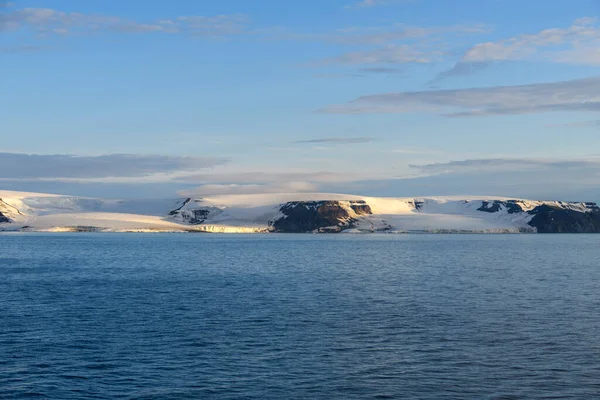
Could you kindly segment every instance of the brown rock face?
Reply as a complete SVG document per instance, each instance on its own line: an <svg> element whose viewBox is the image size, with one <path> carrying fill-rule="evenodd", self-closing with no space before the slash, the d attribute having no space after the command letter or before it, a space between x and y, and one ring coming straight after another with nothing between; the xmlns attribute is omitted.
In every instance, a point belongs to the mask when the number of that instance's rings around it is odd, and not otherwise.
<svg viewBox="0 0 600 400"><path fill-rule="evenodd" d="M351 207L354 212L358 215L372 215L372 210L370 206L364 201L354 201L356 202L351 202Z"/></svg>
<svg viewBox="0 0 600 400"><path fill-rule="evenodd" d="M292 202L284 204L279 210L286 216L272 222L271 226L275 232L298 233L303 233L316 231L326 233L334 233L354 226L355 221L339 201L303 201L299 202ZM364 202L350 202L350 208L358 215L372 214L370 207Z"/></svg>
<svg viewBox="0 0 600 400"><path fill-rule="evenodd" d="M316 208L316 213L318 218L321 218L329 222L334 225L341 220L346 219L350 217L348 213L345 209L341 207L339 203L334 201L327 201L321 205Z"/></svg>

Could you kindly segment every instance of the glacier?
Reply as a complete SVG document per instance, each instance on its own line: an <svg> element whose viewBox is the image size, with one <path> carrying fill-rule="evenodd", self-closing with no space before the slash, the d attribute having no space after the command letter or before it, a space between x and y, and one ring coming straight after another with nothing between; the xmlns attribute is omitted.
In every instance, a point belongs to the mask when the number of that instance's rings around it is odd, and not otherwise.
<svg viewBox="0 0 600 400"><path fill-rule="evenodd" d="M594 203L576 203L556 201L541 201L490 196L464 196L388 198L322 193L295 193L211 196L200 198L160 199L106 199L24 192L0 191L0 231L65 232L195 232L218 233L369 233L374 232L405 233L600 233L600 208Z"/></svg>

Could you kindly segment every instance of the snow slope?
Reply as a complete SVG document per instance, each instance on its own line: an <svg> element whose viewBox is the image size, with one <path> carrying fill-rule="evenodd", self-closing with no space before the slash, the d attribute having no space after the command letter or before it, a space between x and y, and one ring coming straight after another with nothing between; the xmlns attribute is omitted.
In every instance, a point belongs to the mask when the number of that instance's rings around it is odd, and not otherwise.
<svg viewBox="0 0 600 400"><path fill-rule="evenodd" d="M347 213L346 224L339 224L339 229L348 232L470 232L487 233L536 231L528 224L534 216L527 212L544 205L585 213L591 212L590 205L585 203L548 202L480 196L409 198L376 198L341 194L309 193L242 195L217 196L198 199L132 200L115 200L5 191L0 191L0 213L12 222L0 224L0 230L61 231L130 231L134 232L187 231L239 233L269 232L273 230L274 222L295 217L284 214L284 205L293 202L336 202L342 212ZM355 212L351 205L357 202L365 202L371 212L367 214ZM519 210L512 210L516 203Z"/></svg>

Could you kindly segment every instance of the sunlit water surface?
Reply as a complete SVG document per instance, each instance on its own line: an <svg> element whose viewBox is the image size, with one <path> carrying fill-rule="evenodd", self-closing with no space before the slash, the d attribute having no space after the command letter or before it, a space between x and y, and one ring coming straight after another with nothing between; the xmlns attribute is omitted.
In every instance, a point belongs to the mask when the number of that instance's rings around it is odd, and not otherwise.
<svg viewBox="0 0 600 400"><path fill-rule="evenodd" d="M600 236L579 235L296 235L106 234L0 234L0 398L103 399L363 399L407 398L416 399L593 399L600 395Z"/></svg>

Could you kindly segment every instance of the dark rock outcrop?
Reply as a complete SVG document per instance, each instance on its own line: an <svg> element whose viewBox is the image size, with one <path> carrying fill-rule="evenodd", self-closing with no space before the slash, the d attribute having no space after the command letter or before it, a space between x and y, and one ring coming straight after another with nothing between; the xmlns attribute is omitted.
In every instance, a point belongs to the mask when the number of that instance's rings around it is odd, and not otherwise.
<svg viewBox="0 0 600 400"><path fill-rule="evenodd" d="M206 209L195 209L193 210L175 211L170 213L171 216L184 223L190 225L199 225L204 223L210 214L210 210Z"/></svg>
<svg viewBox="0 0 600 400"><path fill-rule="evenodd" d="M600 233L600 210L595 203L585 203L586 208L590 211L584 212L578 211L570 208L557 206L543 205L537 207L528 213L534 216L528 224L537 229L537 233Z"/></svg>
<svg viewBox="0 0 600 400"><path fill-rule="evenodd" d="M169 212L169 215L173 216L178 215L178 214L183 208L184 207L192 201L192 199L191 198L187 198L186 200L182 202L181 206L176 209Z"/></svg>
<svg viewBox="0 0 600 400"><path fill-rule="evenodd" d="M210 213L210 211L209 210L201 209L197 209L184 214L182 214L183 219L186 220L188 224L193 225L198 225L204 223L208 217Z"/></svg>
<svg viewBox="0 0 600 400"><path fill-rule="evenodd" d="M520 213L524 212L524 210L517 200L509 200L507 201L492 201L494 202L483 201L481 207L477 210L483 212L494 213L499 211L502 209L506 209L509 214L513 214Z"/></svg>
<svg viewBox="0 0 600 400"><path fill-rule="evenodd" d="M402 226L392 227L383 220L362 217L374 214L367 201L331 200L320 201L295 201L282 204L273 208L267 207L264 216L259 216L256 222L261 223L270 218L268 231L282 233L336 233L357 227L367 232L370 223L371 231L401 230ZM600 207L593 203L541 202L518 200L491 200L485 201L466 200L457 202L466 205L465 210L470 212L468 204L472 202L479 212L493 214L497 213L500 220L506 220L522 232L557 233L600 233ZM226 206L222 208L203 205L201 200L185 199L177 204L178 208L169 212L169 219L188 225L199 225L231 220L240 217L234 212L232 216ZM421 212L427 208L427 200L412 199L407 201L414 211ZM0 222L10 222L5 216L0 213ZM278 217L273 217L273 213L279 213ZM255 222L250 218L247 222ZM454 232L461 232L454 230L448 230Z"/></svg>
<svg viewBox="0 0 600 400"><path fill-rule="evenodd" d="M412 206L414 209L418 211L422 209L425 203L422 201L408 201L408 205Z"/></svg>
<svg viewBox="0 0 600 400"><path fill-rule="evenodd" d="M359 201L356 201L350 202L350 206L354 212L358 215L371 215L372 213L371 207L363 200Z"/></svg>
<svg viewBox="0 0 600 400"><path fill-rule="evenodd" d="M5 216L0 212L0 223L10 223L11 221L10 219Z"/></svg>
<svg viewBox="0 0 600 400"><path fill-rule="evenodd" d="M490 213L495 213L505 209L510 214L526 213L534 216L528 224L528 225L536 229L538 233L600 233L600 208L594 203L580 203L550 202L540 205L526 212L520 200L497 201L483 201L481 206L478 211Z"/></svg>
<svg viewBox="0 0 600 400"><path fill-rule="evenodd" d="M284 215L284 217L276 220L271 223L271 227L274 232L287 233L305 233L309 232L336 233L353 227L356 221L340 201L299 201L297 202L290 202L281 206L280 210ZM351 201L343 203L348 203L349 208L358 216L372 214L371 208L363 201Z"/></svg>
<svg viewBox="0 0 600 400"><path fill-rule="evenodd" d="M203 224L211 213L211 210L208 208L204 208L190 209L184 210L184 207L194 201L199 204L201 201L188 198L182 202L181 206L174 210L170 211L168 215L174 219L178 220L180 222L190 225L198 225Z"/></svg>

